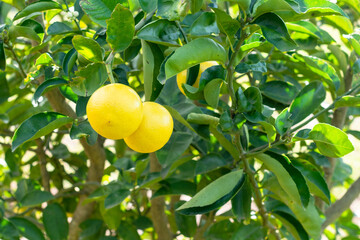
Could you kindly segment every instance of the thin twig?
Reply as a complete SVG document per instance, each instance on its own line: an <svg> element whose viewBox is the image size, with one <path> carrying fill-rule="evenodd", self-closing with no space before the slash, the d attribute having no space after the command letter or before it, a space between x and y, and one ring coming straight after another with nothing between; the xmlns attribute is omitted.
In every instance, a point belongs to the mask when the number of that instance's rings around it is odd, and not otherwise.
<svg viewBox="0 0 360 240"><path fill-rule="evenodd" d="M157 10L153 10L153 11L147 14L147 16L139 21L137 25L136 23L135 29L135 33L136 32L142 28L147 22L148 20L152 18L156 11Z"/></svg>

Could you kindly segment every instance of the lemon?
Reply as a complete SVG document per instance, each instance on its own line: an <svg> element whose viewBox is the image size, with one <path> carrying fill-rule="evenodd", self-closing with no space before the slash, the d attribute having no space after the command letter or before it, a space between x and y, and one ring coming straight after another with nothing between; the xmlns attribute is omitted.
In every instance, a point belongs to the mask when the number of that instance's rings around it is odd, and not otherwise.
<svg viewBox="0 0 360 240"><path fill-rule="evenodd" d="M206 69L215 65L217 65L217 63L213 61L210 61L206 62L200 63L199 72L195 82L192 86L198 88L199 86L201 75ZM179 89L185 96L185 93L182 84L185 84L187 79L187 69L177 74L177 84L179 88Z"/></svg>
<svg viewBox="0 0 360 240"><path fill-rule="evenodd" d="M133 134L128 137L124 138L125 142L129 147L135 151L142 153L147 153L154 152L158 150L164 146L168 141L173 131L173 120L168 110L159 104L154 102L144 102L143 105L143 118L141 123L139 127Z"/></svg>
<svg viewBox="0 0 360 240"><path fill-rule="evenodd" d="M100 88L93 93L89 100L86 108L87 116L91 126L97 133L106 138L113 139L121 139L130 136L139 126L142 120L143 112L143 105L139 96L131 87L117 83L115 84L110 84Z"/></svg>

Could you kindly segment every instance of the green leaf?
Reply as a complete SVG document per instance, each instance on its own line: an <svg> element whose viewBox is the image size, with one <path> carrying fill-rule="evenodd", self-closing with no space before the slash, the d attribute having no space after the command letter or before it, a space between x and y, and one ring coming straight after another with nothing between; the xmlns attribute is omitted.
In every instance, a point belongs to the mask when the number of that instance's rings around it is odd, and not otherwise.
<svg viewBox="0 0 360 240"><path fill-rule="evenodd" d="M255 110L261 113L263 108L262 101L262 96L260 91L259 88L251 86L244 91L244 94L247 100L248 105L249 105L246 109Z"/></svg>
<svg viewBox="0 0 360 240"><path fill-rule="evenodd" d="M178 40L181 35L181 33L175 22L170 21L166 19L158 19L146 25L138 31L137 36L140 39L160 44L168 46L179 46Z"/></svg>
<svg viewBox="0 0 360 240"><path fill-rule="evenodd" d="M332 91L335 91L339 89L340 85L340 79L337 74L335 69L328 63L324 60L313 56L302 56L298 54L294 56L296 59L306 63L307 67L312 71L318 75L322 77L329 86Z"/></svg>
<svg viewBox="0 0 360 240"><path fill-rule="evenodd" d="M24 218L18 217L13 217L8 220L17 228L17 229L20 233L22 235L28 239L29 240L45 240L45 239L41 231L35 224Z"/></svg>
<svg viewBox="0 0 360 240"><path fill-rule="evenodd" d="M258 47L264 43L265 41L264 37L260 34L258 33L254 33L251 37L245 40L243 45L241 46L240 50L243 52L245 52L257 47Z"/></svg>
<svg viewBox="0 0 360 240"><path fill-rule="evenodd" d="M63 60L62 64L63 70L67 76L69 76L76 62L77 58L77 53L75 48L73 48L67 52Z"/></svg>
<svg viewBox="0 0 360 240"><path fill-rule="evenodd" d="M321 38L321 36L318 32L320 31L316 28L316 26L309 22L303 21L297 21L299 22L286 23L286 26L288 30L306 34L313 37L317 38Z"/></svg>
<svg viewBox="0 0 360 240"><path fill-rule="evenodd" d="M291 120L291 115L288 109L289 108L285 108L279 115L276 119L275 122L275 126L276 130L281 134L279 135L284 135L293 124L293 120Z"/></svg>
<svg viewBox="0 0 360 240"><path fill-rule="evenodd" d="M97 132L95 132L88 121L83 121L77 125L74 123L70 131L70 138L73 139L79 139L83 137L85 137L89 145L93 145L96 143L98 135Z"/></svg>
<svg viewBox="0 0 360 240"><path fill-rule="evenodd" d="M360 105L360 96L356 96L346 95L348 96L343 96L339 101L335 102L335 109L341 107L359 107Z"/></svg>
<svg viewBox="0 0 360 240"><path fill-rule="evenodd" d="M214 79L207 84L205 85L204 92L204 97L209 106L210 106L216 109L218 106L220 91L223 81L222 79Z"/></svg>
<svg viewBox="0 0 360 240"><path fill-rule="evenodd" d="M166 79L176 75L184 70L201 63L207 61L218 61L224 64L227 58L227 54L224 48L219 44L212 40L208 38L197 38L189 43L177 49L173 55L166 61L165 68Z"/></svg>
<svg viewBox="0 0 360 240"><path fill-rule="evenodd" d="M139 0L139 3L141 7L145 12L149 13L153 11L157 8L157 1L151 0Z"/></svg>
<svg viewBox="0 0 360 240"><path fill-rule="evenodd" d="M300 162L298 161L292 161L295 167L300 170L300 171L305 177L310 190L310 192L319 197L323 200L328 204L330 204L330 192L327 184L323 177L313 165L307 161Z"/></svg>
<svg viewBox="0 0 360 240"><path fill-rule="evenodd" d="M169 106L165 105L164 107L167 109L173 118L182 124L195 133L196 133L195 129L185 120L177 110Z"/></svg>
<svg viewBox="0 0 360 240"><path fill-rule="evenodd" d="M66 240L68 236L69 230L66 213L62 206L61 207L58 203L54 203L49 205L43 210L43 221L46 233L51 240Z"/></svg>
<svg viewBox="0 0 360 240"><path fill-rule="evenodd" d="M99 44L94 40L90 38L82 36L83 35L77 35L73 37L72 41L73 45L77 52L83 56L83 57L92 62L103 62L103 52Z"/></svg>
<svg viewBox="0 0 360 240"><path fill-rule="evenodd" d="M277 210L277 211L272 212L272 216L273 215L281 221L285 226L289 232L293 235L296 240L309 240L309 237L307 233L299 221L292 215L286 212Z"/></svg>
<svg viewBox="0 0 360 240"><path fill-rule="evenodd" d="M10 96L10 91L8 83L6 77L6 73L0 71L0 104L1 104L7 101Z"/></svg>
<svg viewBox="0 0 360 240"><path fill-rule="evenodd" d="M186 5L189 3L178 0L171 0L173 1L165 0L158 0L158 8L157 13L156 15L167 19L171 21L175 20L179 20L180 16L185 9L186 11Z"/></svg>
<svg viewBox="0 0 360 240"><path fill-rule="evenodd" d="M318 211L314 204L314 200L311 196L309 203L307 207L304 207L296 202L292 200L292 198L285 192L281 186L281 180L277 181L275 177L269 179L264 183L264 187L275 193L277 198L278 198L289 207L304 228L309 235L314 239L319 239L321 231L321 226L323 219L319 215Z"/></svg>
<svg viewBox="0 0 360 240"><path fill-rule="evenodd" d="M42 65L46 65L46 66L54 62L53 61L53 60L50 54L48 53L44 53L42 54L36 59L35 66Z"/></svg>
<svg viewBox="0 0 360 240"><path fill-rule="evenodd" d="M26 194L21 200L21 205L24 207L28 207L35 206L53 199L54 198L52 194L49 192L39 190L35 190Z"/></svg>
<svg viewBox="0 0 360 240"><path fill-rule="evenodd" d="M6 58L4 48L4 44L2 40L0 40L0 70L5 71L6 65Z"/></svg>
<svg viewBox="0 0 360 240"><path fill-rule="evenodd" d="M164 60L164 57L161 50L158 45L152 43L148 43L143 40L141 41L143 53L143 65L144 79L145 101L154 101L159 95L163 87L163 86L156 77L159 75L161 65Z"/></svg>
<svg viewBox="0 0 360 240"><path fill-rule="evenodd" d="M315 126L309 134L309 140L313 140L316 144L320 152L321 153L326 156L335 158L342 157L353 151L354 147L348 138L347 134L341 130L331 125L324 123L320 123Z"/></svg>
<svg viewBox="0 0 360 240"><path fill-rule="evenodd" d="M105 209L109 209L114 207L122 203L125 199L126 198L130 195L130 191L127 189L120 189L113 192L106 197L104 203L104 205Z"/></svg>
<svg viewBox="0 0 360 240"><path fill-rule="evenodd" d="M192 134L184 132L174 132L171 136L169 140L165 145L165 146L156 152L156 155L160 164L161 164L163 168L170 166L182 155L192 142L193 138Z"/></svg>
<svg viewBox="0 0 360 240"><path fill-rule="evenodd" d="M56 22L54 23L53 23L48 27L47 32L48 35L61 35L69 33L75 32L71 27L66 24L62 22Z"/></svg>
<svg viewBox="0 0 360 240"><path fill-rule="evenodd" d="M29 118L22 123L16 130L13 136L12 141L12 146L11 148L13 152L17 148L24 143L38 138L46 135L50 133L54 130L60 127L73 121L73 119L64 115L54 112L45 112L43 113L39 113Z"/></svg>
<svg viewBox="0 0 360 240"><path fill-rule="evenodd" d="M239 64L235 67L235 71L239 73L246 73L252 71L264 73L268 72L267 71L266 64L264 61L260 61L257 63L252 64L248 64L244 62L243 62Z"/></svg>
<svg viewBox="0 0 360 240"><path fill-rule="evenodd" d="M307 117L316 110L325 99L326 95L326 92L322 83L318 81L314 81L309 84L303 88L294 100L291 105L289 109L289 113L291 114L290 118L294 124L298 123Z"/></svg>
<svg viewBox="0 0 360 240"><path fill-rule="evenodd" d="M327 16L323 17L323 21L328 24L335 27L335 28L339 29L341 33L349 34L354 32L354 30L353 25L351 21L348 17L336 15L329 15L331 16Z"/></svg>
<svg viewBox="0 0 360 240"><path fill-rule="evenodd" d="M106 39L113 51L118 52L125 50L131 43L134 36L135 30L135 24L133 16L130 10L124 7L118 3L111 15L110 19L106 20L107 26L106 35Z"/></svg>
<svg viewBox="0 0 360 240"><path fill-rule="evenodd" d="M220 154L216 153L210 153L200 158L196 163L195 174L203 174L214 170L229 164L229 162L224 159Z"/></svg>
<svg viewBox="0 0 360 240"><path fill-rule="evenodd" d="M47 91L53 88L64 85L68 84L69 83L65 80L61 78L53 78L45 81L41 84L39 86L36 90L33 97L34 101L38 102L38 101L42 94L43 94Z"/></svg>
<svg viewBox="0 0 360 240"><path fill-rule="evenodd" d="M160 196L169 195L184 195L193 196L196 192L196 184L190 181L176 180L169 179L168 181L163 181L159 183L162 185L152 196L152 198L155 198Z"/></svg>
<svg viewBox="0 0 360 240"><path fill-rule="evenodd" d="M260 89L263 95L264 95L272 100L288 105L294 100L298 93L298 89L293 85L287 82L274 80L276 81L274 81L266 82L260 86Z"/></svg>
<svg viewBox="0 0 360 240"><path fill-rule="evenodd" d="M240 27L240 23L225 12L221 10L218 8L213 8L211 9L215 12L216 18L216 22L219 29L219 30L227 36L231 43L233 45L235 41L235 35Z"/></svg>
<svg viewBox="0 0 360 240"><path fill-rule="evenodd" d="M61 5L59 3L52 1L38 1L27 6L16 14L13 20L14 21L21 18L25 17L31 14L36 12L40 12L53 9L62 9Z"/></svg>
<svg viewBox="0 0 360 240"><path fill-rule="evenodd" d="M259 25L265 38L272 44L276 47L281 51L288 51L296 48L297 47L296 43L292 40L289 34L286 26L283 20L279 16L274 13L266 13L255 19L256 20L252 23Z"/></svg>
<svg viewBox="0 0 360 240"><path fill-rule="evenodd" d="M302 204L304 207L308 206L310 195L310 193L304 177L299 170L292 165L290 161L287 157L283 155L279 155L271 152L266 152L266 154L262 153L255 156L258 160L264 163L267 169L274 173L278 180L280 185L284 191L288 194L290 198L298 204Z"/></svg>
<svg viewBox="0 0 360 240"><path fill-rule="evenodd" d="M246 174L244 185L241 188L239 192L231 199L232 210L233 214L234 214L239 222L241 222L241 220L245 220L245 222L249 222L250 220L251 207L252 197L252 188L249 180Z"/></svg>
<svg viewBox="0 0 360 240"><path fill-rule="evenodd" d="M271 124L263 121L261 121L257 123L261 124L265 131L266 132L269 144L269 147L270 145L274 140L275 142L276 136L276 131L275 127Z"/></svg>
<svg viewBox="0 0 360 240"><path fill-rule="evenodd" d="M232 198L240 189L242 187L245 180L242 170L231 172L217 179L208 185L195 195L191 200L187 202L177 209L181 214L188 215L202 214L213 210L218 208L224 204Z"/></svg>
<svg viewBox="0 0 360 240"><path fill-rule="evenodd" d="M12 25L9 29L9 39L13 41L14 41L19 37L24 37L37 42L41 42L41 39L33 29L29 27L14 25Z"/></svg>
<svg viewBox="0 0 360 240"><path fill-rule="evenodd" d="M108 77L108 75L106 69L105 64L99 63L92 63L83 68L76 72L77 77L72 79L74 80L70 83L71 88L74 92L75 93L80 96L89 96L93 94L98 88L104 84Z"/></svg>
<svg viewBox="0 0 360 240"><path fill-rule="evenodd" d="M197 229L196 218L195 216L188 216L181 214L176 211L175 212L175 221L178 228L181 233L182 234L187 237L193 237L195 234ZM176 202L174 207L177 208L181 206L181 205L185 203L185 201L178 201L180 202Z"/></svg>
<svg viewBox="0 0 360 240"><path fill-rule="evenodd" d="M209 12L203 12L193 23L189 30L191 35L196 36L205 36L215 34L219 34L220 32L216 22L215 15L215 13Z"/></svg>
<svg viewBox="0 0 360 240"><path fill-rule="evenodd" d="M354 33L353 34L343 35L344 38L348 39L351 45L354 49L357 54L360 55L360 34Z"/></svg>
<svg viewBox="0 0 360 240"><path fill-rule="evenodd" d="M117 232L120 238L124 240L141 240L136 228L133 224L129 224L131 223L125 221L121 221L121 222L117 230Z"/></svg>
<svg viewBox="0 0 360 240"><path fill-rule="evenodd" d="M81 0L80 2L80 6L89 17L91 20L100 25L103 27L106 27L106 20L110 18L113 11L118 3L122 3L125 1L119 0Z"/></svg>

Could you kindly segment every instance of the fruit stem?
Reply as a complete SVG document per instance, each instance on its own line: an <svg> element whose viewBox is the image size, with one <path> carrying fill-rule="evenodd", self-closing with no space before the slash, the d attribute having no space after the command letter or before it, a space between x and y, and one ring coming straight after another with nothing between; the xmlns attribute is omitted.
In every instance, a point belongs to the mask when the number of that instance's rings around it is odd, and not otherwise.
<svg viewBox="0 0 360 240"><path fill-rule="evenodd" d="M116 83L116 82L113 75L112 70L112 64L114 57L114 53L112 50L111 52L106 60L106 68L108 75L109 78L111 83L113 84Z"/></svg>

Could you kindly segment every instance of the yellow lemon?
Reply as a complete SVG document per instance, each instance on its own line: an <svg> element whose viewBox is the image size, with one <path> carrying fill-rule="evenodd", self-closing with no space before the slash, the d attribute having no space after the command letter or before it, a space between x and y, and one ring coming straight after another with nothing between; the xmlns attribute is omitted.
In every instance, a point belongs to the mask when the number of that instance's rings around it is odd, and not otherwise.
<svg viewBox="0 0 360 240"><path fill-rule="evenodd" d="M139 127L133 134L128 137L124 138L125 142L129 147L135 151L142 153L147 153L154 152L158 150L164 146L168 141L173 131L173 121L172 117L166 108L157 103L153 102L144 102L143 105L143 119Z"/></svg>
<svg viewBox="0 0 360 240"><path fill-rule="evenodd" d="M131 87L121 84L115 83L117 84L110 84L100 88L93 93L88 102L86 109L89 122L93 129L103 137L111 139L121 139L130 136L139 126L142 120L143 112L143 105L139 96Z"/></svg>
<svg viewBox="0 0 360 240"><path fill-rule="evenodd" d="M200 63L200 66L198 75L194 84L192 86L198 88L199 86L200 81L201 73L205 71L206 69L215 65L218 65L217 62L211 61L206 62ZM177 74L177 84L179 88L179 89L185 96L184 88L183 90L182 84L185 84L187 79L187 69Z"/></svg>

